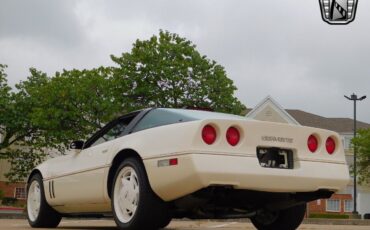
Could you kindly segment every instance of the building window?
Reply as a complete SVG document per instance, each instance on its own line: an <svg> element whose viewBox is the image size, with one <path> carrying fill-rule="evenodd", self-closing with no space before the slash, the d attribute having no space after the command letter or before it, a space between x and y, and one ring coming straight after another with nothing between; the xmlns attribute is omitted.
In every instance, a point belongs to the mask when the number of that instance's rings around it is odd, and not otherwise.
<svg viewBox="0 0 370 230"><path fill-rule="evenodd" d="M351 147L351 143L352 137L344 137L344 149L348 150L351 149L352 145Z"/></svg>
<svg viewBox="0 0 370 230"><path fill-rule="evenodd" d="M326 201L326 211L331 212L340 212L340 200L330 199Z"/></svg>
<svg viewBox="0 0 370 230"><path fill-rule="evenodd" d="M353 210L353 201L351 200L344 200L344 212L352 212Z"/></svg>
<svg viewBox="0 0 370 230"><path fill-rule="evenodd" d="M16 188L15 189L15 198L20 199L26 199L26 189L22 187L18 187Z"/></svg>

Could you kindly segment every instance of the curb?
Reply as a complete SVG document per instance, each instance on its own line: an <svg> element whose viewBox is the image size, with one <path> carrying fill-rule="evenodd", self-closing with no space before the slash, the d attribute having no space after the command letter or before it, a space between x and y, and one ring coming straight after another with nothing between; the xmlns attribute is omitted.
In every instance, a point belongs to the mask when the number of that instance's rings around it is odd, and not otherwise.
<svg viewBox="0 0 370 230"><path fill-rule="evenodd" d="M369 220L359 219L331 219L311 218L305 218L302 223L302 224L321 225L343 225L364 226L370 226L370 218ZM251 223L250 219L245 218L242 218L238 219L222 219L204 220L207 221L228 222ZM184 218L186 219L175 219L178 221L193 221L189 219Z"/></svg>
<svg viewBox="0 0 370 230"><path fill-rule="evenodd" d="M26 219L26 214L22 212L10 212L4 213L6 212L0 212L0 219Z"/></svg>
<svg viewBox="0 0 370 230"><path fill-rule="evenodd" d="M366 226L370 226L370 220L352 219L321 219L311 218L309 219L304 219L303 224L309 224L328 225L351 225Z"/></svg>
<svg viewBox="0 0 370 230"><path fill-rule="evenodd" d="M2 206L1 208L0 206L0 211L23 211L24 209L25 208L12 207Z"/></svg>

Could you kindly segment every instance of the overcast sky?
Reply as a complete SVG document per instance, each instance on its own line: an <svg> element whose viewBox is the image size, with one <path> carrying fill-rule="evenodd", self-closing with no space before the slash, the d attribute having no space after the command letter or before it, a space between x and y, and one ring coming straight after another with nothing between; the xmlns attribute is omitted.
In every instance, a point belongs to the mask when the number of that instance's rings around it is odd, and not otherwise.
<svg viewBox="0 0 370 230"><path fill-rule="evenodd" d="M102 65L113 65L108 55L129 52L136 39L147 39L161 29L176 33L193 41L201 52L225 67L228 75L238 87L237 96L248 108L253 107L269 94L286 109L298 109L330 117L352 117L353 104L342 96L354 92L369 97L358 105L358 119L370 123L370 0L360 0L356 20L351 24L344 26L334 26L324 23L321 18L318 0L254 0L223 0L167 0L129 1L57 0L31 1L3 0L0 3L0 62L9 66L7 70L9 82L13 85L21 80L27 79L29 67L35 67L50 74L63 69L96 67Z"/></svg>

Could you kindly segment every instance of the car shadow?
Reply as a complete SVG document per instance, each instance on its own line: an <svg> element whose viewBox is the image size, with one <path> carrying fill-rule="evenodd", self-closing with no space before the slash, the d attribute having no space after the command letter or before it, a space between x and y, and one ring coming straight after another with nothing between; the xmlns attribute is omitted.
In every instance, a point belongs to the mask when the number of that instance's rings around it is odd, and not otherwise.
<svg viewBox="0 0 370 230"><path fill-rule="evenodd" d="M78 230L91 230L89 229L94 230L117 230L117 227L103 227L105 226L98 227L90 226L92 227L88 226L81 226L83 227L75 226L60 226L62 227L58 227L57 229L61 229ZM163 228L165 229L161 229L164 230L176 230L172 228Z"/></svg>
<svg viewBox="0 0 370 230"><path fill-rule="evenodd" d="M90 229L99 230L117 230L117 227L104 227L84 226L81 227L77 226L60 226L62 227L58 227L58 229L66 229L75 230L73 229L78 230L86 230L84 229L88 230Z"/></svg>

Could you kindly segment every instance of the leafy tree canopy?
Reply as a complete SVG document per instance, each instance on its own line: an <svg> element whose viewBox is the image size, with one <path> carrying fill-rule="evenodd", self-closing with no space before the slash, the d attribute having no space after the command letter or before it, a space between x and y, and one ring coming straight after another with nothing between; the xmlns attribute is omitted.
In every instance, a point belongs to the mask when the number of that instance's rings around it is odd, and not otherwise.
<svg viewBox="0 0 370 230"><path fill-rule="evenodd" d="M357 169L359 178L359 182L362 183L370 184L370 129L362 129L358 131L358 135L354 138L352 139L352 143L355 147L356 145L357 153Z"/></svg>
<svg viewBox="0 0 370 230"><path fill-rule="evenodd" d="M42 147L37 140L39 136L38 128L31 120L33 102L22 92L15 92L8 86L5 71L6 65L0 65L0 145L0 159L8 159L12 166L11 171L6 175L10 181L21 181L35 165L41 162L44 156L43 154Z"/></svg>
<svg viewBox="0 0 370 230"><path fill-rule="evenodd" d="M46 142L56 148L68 145L70 141L84 138L98 129L102 128L105 123L109 121L123 110L122 105L122 100L117 100L113 90L114 86L110 76L111 74L110 68L99 67L101 68L89 70L73 70L69 71L65 70L61 73L57 72L54 77L46 79L47 83L44 85L25 85L29 82L24 82L20 89L28 94L30 98L36 101L33 110L31 118L33 123L38 126ZM32 77L36 79L43 78L44 73L36 72Z"/></svg>
<svg viewBox="0 0 370 230"><path fill-rule="evenodd" d="M172 107L176 108L187 107L191 107L210 108L216 111L240 114L245 107L241 103L234 95L236 88L232 80L228 78L224 69L222 66L202 55L196 50L196 46L189 41L176 34L160 31L159 36L153 36L148 40L136 40L130 53L124 53L119 57L111 56L112 60L119 66L114 68L114 80L117 86L117 95L121 95L119 98L130 99L130 105L135 108L140 107Z"/></svg>
<svg viewBox="0 0 370 230"><path fill-rule="evenodd" d="M24 139L25 137L30 135L34 130L30 123L30 108L26 101L24 101L21 95L17 93L12 92L11 88L8 86L5 71L6 65L0 65L0 132L1 136L0 145L0 157L3 158L7 155L4 149L9 147L15 143Z"/></svg>

